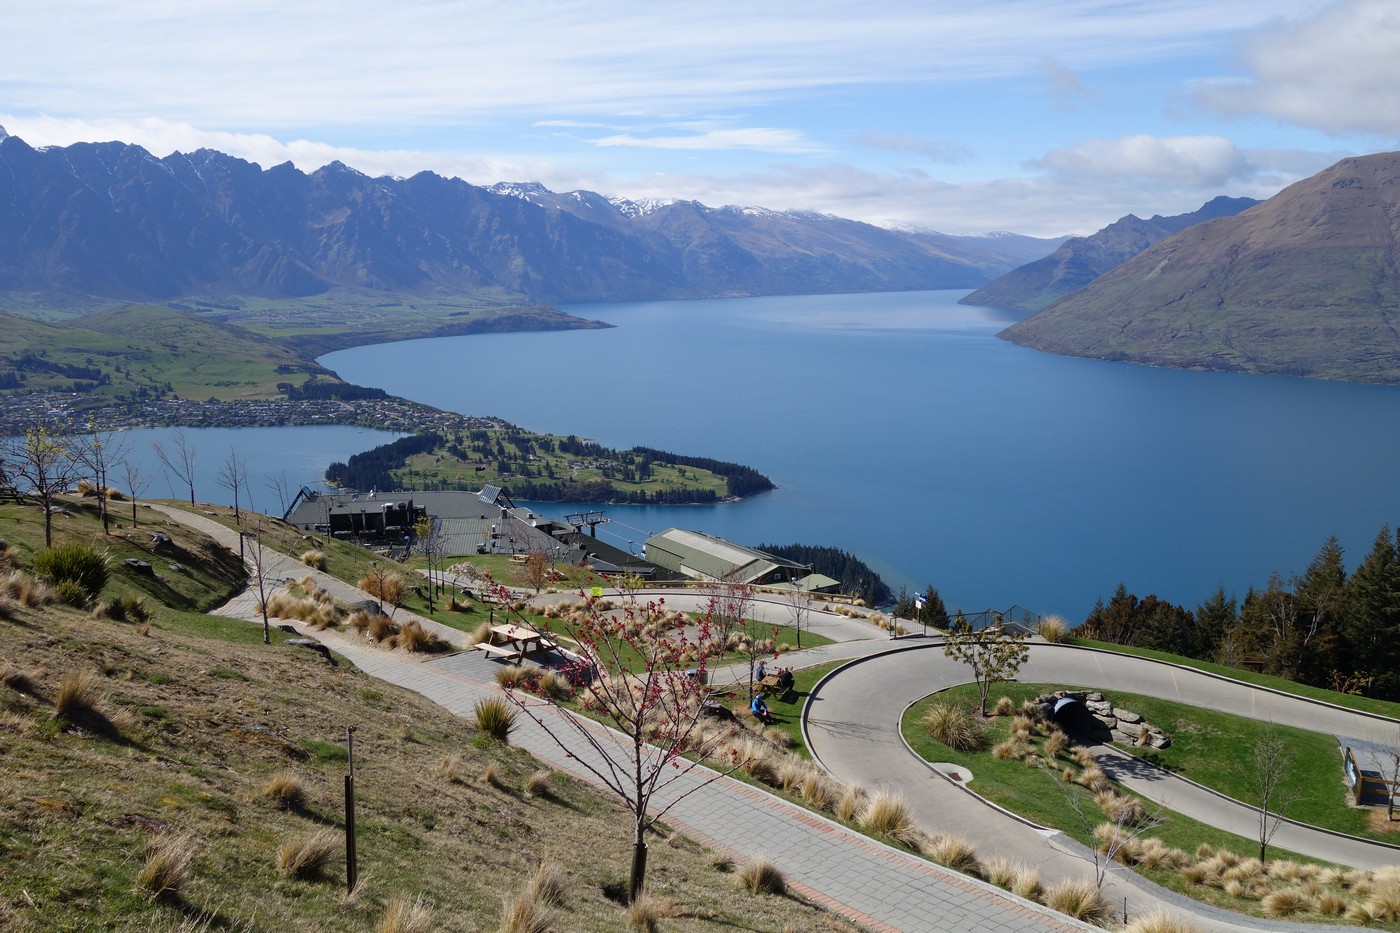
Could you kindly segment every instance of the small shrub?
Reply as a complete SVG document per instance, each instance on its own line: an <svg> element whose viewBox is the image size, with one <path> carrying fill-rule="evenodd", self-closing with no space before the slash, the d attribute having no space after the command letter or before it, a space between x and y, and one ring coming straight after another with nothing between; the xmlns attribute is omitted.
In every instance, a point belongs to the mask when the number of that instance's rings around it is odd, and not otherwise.
<svg viewBox="0 0 1400 933"><path fill-rule="evenodd" d="M1009 889L1012 893L1029 900L1038 900L1043 892L1037 869L1031 866L1018 865L1011 881Z"/></svg>
<svg viewBox="0 0 1400 933"><path fill-rule="evenodd" d="M1016 710L1016 706L1014 702L1010 697L1003 695L997 700L993 709L993 714L999 717L1004 717L1013 715Z"/></svg>
<svg viewBox="0 0 1400 933"><path fill-rule="evenodd" d="M54 598L52 590L45 581L22 570L12 570L0 580L0 590L22 606L30 608L39 608L53 602Z"/></svg>
<svg viewBox="0 0 1400 933"><path fill-rule="evenodd" d="M1320 914L1338 916L1344 913L1347 907L1347 901L1333 891L1324 891L1317 897L1315 908Z"/></svg>
<svg viewBox="0 0 1400 933"><path fill-rule="evenodd" d="M861 807L862 799L864 795L862 789L855 784L846 785L834 808L834 814L841 820L848 823L853 822Z"/></svg>
<svg viewBox="0 0 1400 933"><path fill-rule="evenodd" d="M491 636L491 626L489 622L482 622L467 638L467 644L471 646L488 641Z"/></svg>
<svg viewBox="0 0 1400 933"><path fill-rule="evenodd" d="M90 545L76 542L56 546L41 552L35 557L34 566L36 571L46 576L56 584L67 581L77 584L89 598L95 598L106 584L109 571L108 558Z"/></svg>
<svg viewBox="0 0 1400 933"><path fill-rule="evenodd" d="M71 580L58 580L53 585L53 593L55 598L59 603L79 609L87 607L90 600L89 592L78 582Z"/></svg>
<svg viewBox="0 0 1400 933"><path fill-rule="evenodd" d="M276 859L277 870L285 877L306 881L321 879L331 864L338 848L336 835L332 831L325 830L312 834L285 839L279 848Z"/></svg>
<svg viewBox="0 0 1400 933"><path fill-rule="evenodd" d="M786 882L781 872L771 860L763 856L754 856L743 863L735 874L740 886L750 894L771 894L781 896L786 893Z"/></svg>
<svg viewBox="0 0 1400 933"><path fill-rule="evenodd" d="M385 910L375 928L376 933L431 933L435 928L432 909L424 904L420 898L410 900L402 896L393 896L386 903Z"/></svg>
<svg viewBox="0 0 1400 933"><path fill-rule="evenodd" d="M1011 882L1015 875L1019 864L1001 856L995 856L982 864L982 872L984 879L989 883L1001 888L1009 890Z"/></svg>
<svg viewBox="0 0 1400 933"><path fill-rule="evenodd" d="M297 812L305 808L306 802L306 790L299 778L291 772L283 771L273 775L263 784L260 795L285 809Z"/></svg>
<svg viewBox="0 0 1400 933"><path fill-rule="evenodd" d="M417 620L408 620L401 625L397 634L393 636L392 647L412 653L436 653L447 650L450 646L444 639L426 629Z"/></svg>
<svg viewBox="0 0 1400 933"><path fill-rule="evenodd" d="M977 751L986 745L986 732L965 707L947 703L939 703L931 706L923 718L923 724L933 738L952 749L965 752Z"/></svg>
<svg viewBox="0 0 1400 933"><path fill-rule="evenodd" d="M302 553L299 558L302 563L318 571L325 571L327 564L327 558L324 552L317 550L309 550Z"/></svg>
<svg viewBox="0 0 1400 933"><path fill-rule="evenodd" d="M497 697L480 699L474 706L474 716L477 727L481 732L501 742L508 742L509 735L516 725L516 711L507 700Z"/></svg>
<svg viewBox="0 0 1400 933"><path fill-rule="evenodd" d="M803 801L818 810L828 810L834 802L830 784L824 775L811 771L803 778L800 790Z"/></svg>
<svg viewBox="0 0 1400 933"><path fill-rule="evenodd" d="M146 860L134 879L136 889L150 900L177 894L180 888L192 873L196 845L192 837L163 835L153 840L148 847Z"/></svg>
<svg viewBox="0 0 1400 933"><path fill-rule="evenodd" d="M373 642L380 643L398 634L399 626L386 615L374 615L369 618L365 633Z"/></svg>
<svg viewBox="0 0 1400 933"><path fill-rule="evenodd" d="M148 621L151 617L151 613L144 600L141 596L129 593L113 597L105 608L106 615L116 621L133 622L138 623Z"/></svg>
<svg viewBox="0 0 1400 933"><path fill-rule="evenodd" d="M1044 890L1043 903L1052 909L1078 920L1102 925L1110 917L1111 909L1091 880L1069 879Z"/></svg>
<svg viewBox="0 0 1400 933"><path fill-rule="evenodd" d="M1046 759L1051 760L1055 759L1068 743L1068 738L1065 733L1057 729L1053 729L1046 738L1043 747L1043 752Z"/></svg>
<svg viewBox="0 0 1400 933"><path fill-rule="evenodd" d="M506 665L498 668L495 673L494 678L497 685L506 690L528 690L536 669L522 665Z"/></svg>
<svg viewBox="0 0 1400 933"><path fill-rule="evenodd" d="M100 700L100 682L96 675L83 671L74 671L64 676L55 695L54 702L55 718L71 720L76 716L95 710Z"/></svg>
<svg viewBox="0 0 1400 933"><path fill-rule="evenodd" d="M524 785L524 793L530 797L547 797L551 795L551 788L552 772L546 768L532 772L527 778Z"/></svg>

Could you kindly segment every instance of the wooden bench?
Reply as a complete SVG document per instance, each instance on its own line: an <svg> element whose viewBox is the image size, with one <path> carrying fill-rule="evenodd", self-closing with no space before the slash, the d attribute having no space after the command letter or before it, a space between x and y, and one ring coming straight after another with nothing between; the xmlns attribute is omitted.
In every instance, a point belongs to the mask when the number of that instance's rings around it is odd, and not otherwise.
<svg viewBox="0 0 1400 933"><path fill-rule="evenodd" d="M523 657L520 650L490 644L486 642L479 642L474 646L474 649L483 651L489 655L498 656L507 660L519 660Z"/></svg>

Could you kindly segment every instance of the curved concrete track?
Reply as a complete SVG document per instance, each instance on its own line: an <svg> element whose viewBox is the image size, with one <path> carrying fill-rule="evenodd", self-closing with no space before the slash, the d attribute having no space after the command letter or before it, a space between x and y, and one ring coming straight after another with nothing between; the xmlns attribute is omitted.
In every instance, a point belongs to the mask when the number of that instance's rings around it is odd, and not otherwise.
<svg viewBox="0 0 1400 933"><path fill-rule="evenodd" d="M1093 867L1087 852L1059 833L1037 829L989 805L939 775L909 751L899 735L899 719L909 704L931 693L969 681L967 666L944 656L939 643L919 643L847 664L818 686L809 702L805 728L812 753L840 780L901 789L928 830L958 833L972 839L982 853L1006 855L1039 865L1043 877L1054 879L1082 874ZM1364 737L1395 726L1394 721L1331 707L1159 662L1069 646L1033 644L1017 679L1148 695L1325 732ZM1400 862L1400 850L1285 823L1273 844L1342 863L1372 867ZM1173 808L1187 809L1182 786L1206 800L1198 817L1252 838L1257 824L1252 811L1184 783L1159 780L1161 774L1138 778L1136 784L1171 788ZM1180 907L1181 901L1123 871L1114 872L1111 894L1144 908L1149 900L1165 899ZM1225 929L1251 924L1244 918L1223 915L1211 926Z"/></svg>

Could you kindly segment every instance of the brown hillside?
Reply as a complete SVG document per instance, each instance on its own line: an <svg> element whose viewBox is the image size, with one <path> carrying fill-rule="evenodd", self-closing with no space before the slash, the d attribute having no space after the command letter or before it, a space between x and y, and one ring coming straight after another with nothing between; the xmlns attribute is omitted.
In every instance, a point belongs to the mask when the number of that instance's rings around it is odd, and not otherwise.
<svg viewBox="0 0 1400 933"><path fill-rule="evenodd" d="M1001 333L1015 343L1057 353L1192 368L1283 374L1356 381L1400 383L1400 175L1400 152L1347 159L1238 215L1193 226L1161 242L1082 289Z"/></svg>

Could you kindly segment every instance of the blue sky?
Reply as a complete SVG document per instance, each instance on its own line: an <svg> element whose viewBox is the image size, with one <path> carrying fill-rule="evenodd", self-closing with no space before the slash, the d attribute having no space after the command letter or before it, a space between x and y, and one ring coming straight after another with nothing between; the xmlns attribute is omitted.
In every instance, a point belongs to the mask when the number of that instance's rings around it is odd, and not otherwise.
<svg viewBox="0 0 1400 933"><path fill-rule="evenodd" d="M925 0L921 2L705 2L370 0L48 0L7 6L0 69L0 126L36 146L114 139L141 144L158 155L210 146L270 166L290 159L307 172L336 158L369 174L407 175L426 169L476 182L539 181L557 192L584 188L615 196L815 210L877 223L967 233L1004 230L1044 236L1091 232L1123 215L1188 212L1218 194L1266 197L1346 156L1400 148L1400 6L1395 0L1121 0Z"/></svg>

